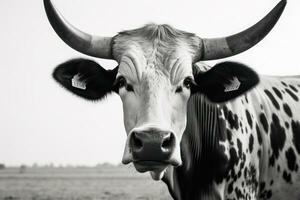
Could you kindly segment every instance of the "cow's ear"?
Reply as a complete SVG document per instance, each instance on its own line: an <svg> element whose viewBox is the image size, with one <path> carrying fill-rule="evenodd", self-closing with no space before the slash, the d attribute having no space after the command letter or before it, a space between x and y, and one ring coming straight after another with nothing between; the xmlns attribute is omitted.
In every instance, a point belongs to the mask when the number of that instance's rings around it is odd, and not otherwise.
<svg viewBox="0 0 300 200"><path fill-rule="evenodd" d="M99 100L104 97L109 93L113 91L113 85L117 72L117 67L113 70L106 70L99 65L95 62L91 60L81 59L73 59L61 64L54 69L53 75L54 79L60 83L64 87L68 90L77 95L86 99L91 100Z"/></svg>
<svg viewBox="0 0 300 200"><path fill-rule="evenodd" d="M256 72L244 65L239 63L233 62L224 62L216 65L212 68L205 72L195 74L195 81L197 84L198 90L206 95L212 102L216 102L218 103L227 101L235 98L243 94L252 88L259 83L259 77Z"/></svg>

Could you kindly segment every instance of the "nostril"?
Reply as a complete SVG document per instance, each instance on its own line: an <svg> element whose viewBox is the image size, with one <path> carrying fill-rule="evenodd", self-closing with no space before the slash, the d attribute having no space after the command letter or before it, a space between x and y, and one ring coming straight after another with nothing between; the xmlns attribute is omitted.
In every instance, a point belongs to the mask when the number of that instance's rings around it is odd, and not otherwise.
<svg viewBox="0 0 300 200"><path fill-rule="evenodd" d="M141 139L139 139L136 135L136 133L133 133L131 142L133 142L131 144L133 149L136 150L138 150L142 148L143 147L143 143Z"/></svg>
<svg viewBox="0 0 300 200"><path fill-rule="evenodd" d="M175 140L174 136L173 134L169 134L168 137L164 138L164 139L161 146L164 150L169 150L174 146Z"/></svg>

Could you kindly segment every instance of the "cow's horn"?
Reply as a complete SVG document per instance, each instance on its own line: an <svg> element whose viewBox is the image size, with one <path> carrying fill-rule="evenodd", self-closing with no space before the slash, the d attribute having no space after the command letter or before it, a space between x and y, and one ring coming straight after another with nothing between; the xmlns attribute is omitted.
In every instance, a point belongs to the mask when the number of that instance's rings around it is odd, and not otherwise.
<svg viewBox="0 0 300 200"><path fill-rule="evenodd" d="M112 59L111 48L111 43L112 37L105 37L93 36L89 34L83 32L73 26L64 19L64 18L54 6L50 0L44 0L44 5L47 16L50 23L55 31L64 42L74 49L82 53L95 57L108 59Z"/></svg>
<svg viewBox="0 0 300 200"><path fill-rule="evenodd" d="M252 47L260 41L269 33L276 23L280 17L284 9L286 4L286 0L283 0L277 4L264 18L257 23L251 27L237 34L222 38L202 39L203 43L201 53L201 60L207 60L218 59L227 57L235 55L247 50Z"/></svg>

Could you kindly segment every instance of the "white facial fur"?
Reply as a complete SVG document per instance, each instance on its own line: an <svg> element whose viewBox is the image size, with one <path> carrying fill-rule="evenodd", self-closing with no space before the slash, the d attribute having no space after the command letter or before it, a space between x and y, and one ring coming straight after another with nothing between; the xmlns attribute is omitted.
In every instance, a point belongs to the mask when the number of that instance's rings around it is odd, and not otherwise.
<svg viewBox="0 0 300 200"><path fill-rule="evenodd" d="M123 76L128 85L132 86L133 91L126 90L126 87L120 87L119 92L123 104L124 120L125 129L128 136L134 131L139 130L143 130L149 128L155 128L172 132L175 134L175 149L171 159L174 159L181 163L179 144L186 125L186 115L187 103L191 92L189 88L184 85L184 80L188 77L193 79L192 68L193 59L195 55L188 43L183 40L177 39L166 42L156 38L147 41L144 37L131 37L126 35L116 39L114 46L114 55L119 63L119 69L116 80ZM123 163L130 163L133 159L129 147L129 142L127 141L125 148L123 159ZM161 171L160 174L152 175L155 177L161 177ZM176 89L181 88L180 92Z"/></svg>
<svg viewBox="0 0 300 200"><path fill-rule="evenodd" d="M190 94L190 90L183 85L184 79L188 77L193 77L192 73L191 60L186 54L186 52L175 52L171 55L167 55L162 64L154 57L146 57L142 51L138 51L139 47L134 45L133 49L128 49L127 53L123 55L120 61L117 79L122 76L126 79L127 84L129 84L133 87L134 91L127 91L125 87L120 88L119 93L123 103L124 121L126 131L128 135L132 130L141 129L149 127L155 127L175 133L178 145L186 125L186 107ZM182 87L182 92L176 92L177 87Z"/></svg>

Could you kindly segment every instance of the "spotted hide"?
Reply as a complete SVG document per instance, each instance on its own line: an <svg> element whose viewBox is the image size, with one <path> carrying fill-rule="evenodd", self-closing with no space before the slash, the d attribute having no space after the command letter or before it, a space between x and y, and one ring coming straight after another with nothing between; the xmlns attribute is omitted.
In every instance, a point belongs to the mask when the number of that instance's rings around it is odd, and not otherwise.
<svg viewBox="0 0 300 200"><path fill-rule="evenodd" d="M54 71L53 76L56 81L69 91L87 100L100 100L114 92L120 96L123 106L124 125L127 136L122 161L123 165L132 163L138 172L149 172L153 180L163 180L167 185L174 200L279 200L283 199L300 200L300 175L299 171L300 159L300 77L271 77L259 76L250 68L242 64L233 62L223 62L205 70L194 66L198 62L229 57L244 52L262 40L272 29L282 14L287 1L282 0L261 20L249 28L234 35L217 38L203 38L191 33L179 30L167 25L148 24L141 28L123 31L112 37L95 36L81 31L68 23L56 9L50 0L43 0L46 13L50 23L61 39L73 49L90 56L115 60L119 64L112 70L108 70L92 60L82 59L74 59L59 65Z"/></svg>
<svg viewBox="0 0 300 200"><path fill-rule="evenodd" d="M173 197L178 200L185 199L224 199L228 200L241 199L253 200L262 199L283 200L281 199L300 200L300 173L299 169L300 159L300 77L269 77L261 76L259 84L246 94L224 104L211 103L206 97L198 93L191 96L188 106L188 123L181 143L183 162L183 166L179 168L169 167L163 180L166 182Z"/></svg>

